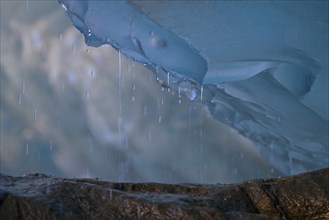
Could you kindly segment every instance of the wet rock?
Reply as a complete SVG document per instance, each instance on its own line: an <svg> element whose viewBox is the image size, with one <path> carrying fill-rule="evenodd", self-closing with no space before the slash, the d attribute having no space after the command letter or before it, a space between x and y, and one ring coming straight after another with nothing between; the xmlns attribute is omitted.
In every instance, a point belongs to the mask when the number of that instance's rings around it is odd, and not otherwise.
<svg viewBox="0 0 329 220"><path fill-rule="evenodd" d="M13 177L1 174L0 191L0 219L329 219L329 168L295 176L275 179L250 181L239 184L221 185L164 184L154 183L114 183L93 179L70 179L58 178L40 174L34 174L22 177Z"/></svg>

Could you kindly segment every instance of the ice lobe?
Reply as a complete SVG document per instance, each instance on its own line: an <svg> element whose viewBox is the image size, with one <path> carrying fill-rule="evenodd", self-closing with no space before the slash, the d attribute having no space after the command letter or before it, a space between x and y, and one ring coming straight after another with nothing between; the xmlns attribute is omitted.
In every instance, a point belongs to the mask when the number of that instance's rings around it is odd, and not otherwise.
<svg viewBox="0 0 329 220"><path fill-rule="evenodd" d="M121 51L121 53L132 59L149 65L154 67L158 66L167 71L178 73L201 83L207 70L207 63L197 50L184 40L173 33L157 24L142 13L134 6L124 1L82 1L60 0L59 2L64 5L68 14L76 28L84 34L87 45L97 47L103 44L109 44Z"/></svg>
<svg viewBox="0 0 329 220"><path fill-rule="evenodd" d="M179 92L183 91L192 100L202 100L209 108L214 118L229 125L243 135L254 141L260 152L271 164L285 173L292 174L328 166L328 9L328 2L288 1L284 2L214 1L176 1L85 1L59 0L74 24L84 35L87 44L91 46L99 46L103 44L109 44L131 59L141 62L153 69L159 80Z"/></svg>

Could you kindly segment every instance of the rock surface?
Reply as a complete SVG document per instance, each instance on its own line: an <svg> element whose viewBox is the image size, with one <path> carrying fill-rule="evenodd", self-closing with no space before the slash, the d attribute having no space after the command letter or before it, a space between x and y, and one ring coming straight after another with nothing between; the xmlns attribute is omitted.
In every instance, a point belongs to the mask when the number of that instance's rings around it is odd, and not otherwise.
<svg viewBox="0 0 329 220"><path fill-rule="evenodd" d="M34 174L22 177L13 177L1 174L0 191L0 219L140 219L329 219L329 168L299 175L276 179L248 181L240 184L220 185L163 184L155 183L113 183L92 179L70 179L58 178L40 174Z"/></svg>

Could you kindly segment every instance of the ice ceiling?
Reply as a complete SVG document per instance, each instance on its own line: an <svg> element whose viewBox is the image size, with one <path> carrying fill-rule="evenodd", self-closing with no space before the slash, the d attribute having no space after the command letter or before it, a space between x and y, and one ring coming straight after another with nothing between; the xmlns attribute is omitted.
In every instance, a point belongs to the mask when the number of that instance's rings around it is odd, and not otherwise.
<svg viewBox="0 0 329 220"><path fill-rule="evenodd" d="M294 1L275 2L245 1L111 1L81 1L59 0L74 26L84 34L87 45L97 47L104 44L109 44L130 59L143 63L154 71L160 83L181 94L185 95L192 101L198 100L208 107L213 117L237 130L241 134L254 142L262 155L272 164L283 173L290 174L328 166L328 9L328 2Z"/></svg>

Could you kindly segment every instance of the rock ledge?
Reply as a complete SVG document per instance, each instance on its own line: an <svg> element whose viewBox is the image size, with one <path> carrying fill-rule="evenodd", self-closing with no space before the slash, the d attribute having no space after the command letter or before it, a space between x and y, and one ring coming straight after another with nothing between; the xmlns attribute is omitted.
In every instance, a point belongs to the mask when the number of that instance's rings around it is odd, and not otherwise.
<svg viewBox="0 0 329 220"><path fill-rule="evenodd" d="M248 181L240 184L220 185L169 184L149 183L114 183L91 179L72 179L58 178L40 174L34 174L23 177L13 177L0 174L0 219L129 219L267 219L329 219L329 168L295 176L276 179Z"/></svg>

